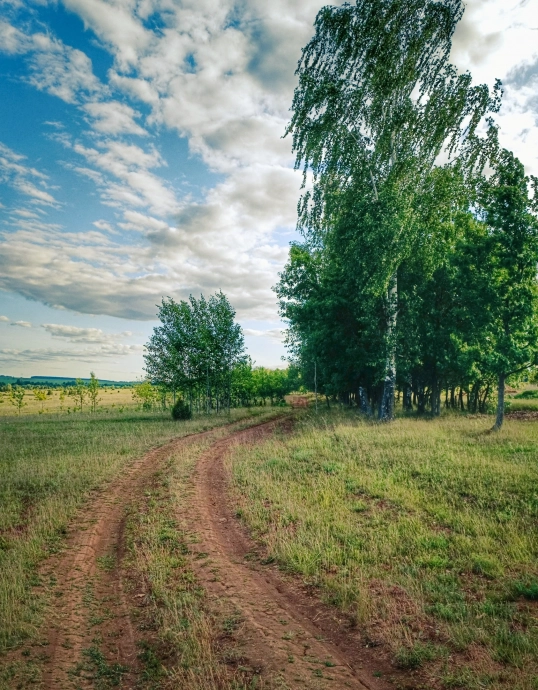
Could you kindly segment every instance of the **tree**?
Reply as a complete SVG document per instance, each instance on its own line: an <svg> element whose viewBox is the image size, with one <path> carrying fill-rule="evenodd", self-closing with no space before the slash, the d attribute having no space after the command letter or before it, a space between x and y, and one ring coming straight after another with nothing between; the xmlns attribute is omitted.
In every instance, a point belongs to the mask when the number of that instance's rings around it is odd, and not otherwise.
<svg viewBox="0 0 538 690"><path fill-rule="evenodd" d="M487 273L481 301L489 316L487 332L489 346L487 354L489 368L498 377L498 399L496 420L493 430L500 430L504 417L504 395L505 383L508 377L531 367L538 362L538 284L536 275L538 260L538 221L533 212L536 208L536 179L534 179L535 194L533 199L529 198L529 180L520 161L510 151L502 150L492 176L485 186L483 204L485 222L489 230L487 237L488 261L482 265L483 271Z"/></svg>
<svg viewBox="0 0 538 690"><path fill-rule="evenodd" d="M87 388L83 380L79 378L75 379L75 384L73 388L73 394L76 399L78 401L80 408L81 413L83 409L83 404L86 398L87 394Z"/></svg>
<svg viewBox="0 0 538 690"><path fill-rule="evenodd" d="M91 410L95 413L97 405L99 401L98 397L100 388L99 381L95 376L94 372L90 372L90 380L88 383L87 388L88 396L90 400Z"/></svg>
<svg viewBox="0 0 538 690"><path fill-rule="evenodd" d="M153 407L156 401L158 393L157 389L152 385L150 381L143 381L133 386L133 398L139 402L143 410L150 411Z"/></svg>
<svg viewBox="0 0 538 690"><path fill-rule="evenodd" d="M202 295L198 300L191 295L188 301L175 302L172 298L163 299L158 315L162 325L155 328L146 347L145 361L148 377L155 384L160 384L182 393L189 404L207 412L214 408L218 412L223 408L229 408L231 403L231 391L234 367L245 361L243 335L240 325L235 322L235 312L224 294L219 292L207 299Z"/></svg>
<svg viewBox="0 0 538 690"><path fill-rule="evenodd" d="M292 119L287 131L292 133L297 167L303 167L305 183L312 175L314 188L305 192L299 205L299 229L318 247L328 231L346 210L344 201L355 205L357 196L344 192L370 184L365 200L370 206L369 216L376 219L369 243L374 268L369 273L370 293L383 297L385 362L383 394L380 399L379 415L382 420L392 418L395 385L398 302L398 272L403 261L413 253L417 238L413 204L425 185L439 155L443 152L454 157L458 152L470 167L485 157L481 154L495 137L495 130L484 141L477 139L476 130L485 113L496 111L500 104L500 86L498 82L492 96L485 85L472 87L470 73L461 74L448 62L453 32L464 10L461 0L358 0L354 6L326 7L317 14L315 35L304 50L298 68L299 84L294 94Z"/></svg>
<svg viewBox="0 0 538 690"><path fill-rule="evenodd" d="M47 397L47 391L46 391L42 389L34 389L33 391L35 400L39 402L41 402L41 414L44 410L44 402L46 401Z"/></svg>
<svg viewBox="0 0 538 690"><path fill-rule="evenodd" d="M25 392L23 388L19 386L14 386L10 392L10 400L13 405L17 408L19 417L23 407L27 405L24 401Z"/></svg>

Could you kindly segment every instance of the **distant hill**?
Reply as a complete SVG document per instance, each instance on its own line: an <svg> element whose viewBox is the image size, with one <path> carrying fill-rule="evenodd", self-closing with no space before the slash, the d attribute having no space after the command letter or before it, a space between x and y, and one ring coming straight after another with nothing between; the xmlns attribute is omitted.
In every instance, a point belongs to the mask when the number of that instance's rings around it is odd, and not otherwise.
<svg viewBox="0 0 538 690"><path fill-rule="evenodd" d="M34 376L27 378L0 375L0 384L8 384L25 386L38 385L65 386L74 385L76 378L72 377L44 376ZM98 379L101 386L131 386L135 382L127 381L119 381ZM91 381L88 377L80 379L85 382Z"/></svg>

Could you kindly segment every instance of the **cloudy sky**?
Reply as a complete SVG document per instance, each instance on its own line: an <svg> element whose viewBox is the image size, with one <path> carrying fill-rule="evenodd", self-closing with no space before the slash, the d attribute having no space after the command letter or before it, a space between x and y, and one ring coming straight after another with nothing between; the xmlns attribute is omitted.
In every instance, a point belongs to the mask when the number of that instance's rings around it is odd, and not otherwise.
<svg viewBox="0 0 538 690"><path fill-rule="evenodd" d="M0 0L0 373L20 375L87 375L94 369L100 378L130 379L141 375L143 345L155 324L156 305L165 294L178 299L222 289L228 295L246 332L249 351L259 364L278 367L283 351L275 297L272 290L293 238L300 179L294 171L289 139L282 139L289 112L300 49L310 38L315 15L324 2L307 0ZM504 80L505 97L500 119L502 143L516 151L530 172L538 173L538 17L535 0L471 0L455 37L453 59L461 69L470 69L477 81Z"/></svg>

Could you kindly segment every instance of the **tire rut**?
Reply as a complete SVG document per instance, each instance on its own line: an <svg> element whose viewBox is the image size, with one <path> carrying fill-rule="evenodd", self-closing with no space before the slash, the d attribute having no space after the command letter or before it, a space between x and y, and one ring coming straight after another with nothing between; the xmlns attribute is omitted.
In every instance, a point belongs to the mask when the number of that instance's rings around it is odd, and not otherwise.
<svg viewBox="0 0 538 690"><path fill-rule="evenodd" d="M130 606L124 591L122 564L125 549L124 530L128 507L144 490L165 460L180 447L208 436L229 432L237 422L226 427L220 427L175 439L149 452L126 468L122 476L100 491L70 527L71 535L62 554L48 559L41 573L55 584L54 610L47 623L47 658L43 675L43 687L47 690L68 690L94 687L95 665L100 665L101 672L111 674L115 684L121 683L121 688L135 688L139 669L137 639L129 613Z"/></svg>
<svg viewBox="0 0 538 690"><path fill-rule="evenodd" d="M228 498L228 478L223 461L233 444L255 442L273 431L283 420L276 420L239 432L216 442L199 460L193 479L193 504L189 522L192 531L200 537L192 547L198 558L194 560L196 576L210 597L216 600L224 598L236 608L243 621L239 642L249 663L270 686L282 688L354 688L358 690L388 688L386 681L373 677L377 661L358 652L360 645L358 638L339 617L336 610L324 605L316 598L306 594L296 579L284 577L274 566L263 566L255 556L256 546L236 517Z"/></svg>

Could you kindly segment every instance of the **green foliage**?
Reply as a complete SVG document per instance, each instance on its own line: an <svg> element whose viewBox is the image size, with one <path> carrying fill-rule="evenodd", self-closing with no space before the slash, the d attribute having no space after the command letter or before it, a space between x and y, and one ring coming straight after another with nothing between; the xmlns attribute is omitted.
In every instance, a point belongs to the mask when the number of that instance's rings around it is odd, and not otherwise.
<svg viewBox="0 0 538 690"><path fill-rule="evenodd" d="M177 303L171 298L163 299L158 315L162 325L155 328L146 347L145 362L149 380L170 390L181 392L199 409L204 409L208 412L214 407L218 410L230 406L232 370L245 361L243 336L241 328L235 321L235 312L224 294L220 292L207 299L202 295L198 300L191 295L188 301Z"/></svg>
<svg viewBox="0 0 538 690"><path fill-rule="evenodd" d="M538 399L538 392L537 388L532 390L527 390L515 395L514 398L517 399Z"/></svg>
<svg viewBox="0 0 538 690"><path fill-rule="evenodd" d="M464 9L460 0L359 0L353 5L323 7L317 17L315 35L303 51L288 132L292 134L297 166L314 179L300 201L298 226L305 240L291 246L289 260L276 287L282 315L289 323L287 342L292 360L300 367L304 382L313 389L315 373L318 390L343 401L357 403L367 413L377 406L381 418L392 417L391 388L399 388L404 408L440 414L443 389L447 406L489 412L495 386L499 392L499 409L502 413L505 381L536 364L538 334L536 265L538 260L536 201L529 191L538 181L525 177L523 166L510 152L498 149L496 126L489 118L486 137L477 136L479 123L500 107L500 87L473 86L469 73L460 74L448 61L452 36ZM487 161L494 173L486 180L480 172ZM439 154L449 154L450 164L438 165Z"/></svg>
<svg viewBox="0 0 538 690"><path fill-rule="evenodd" d="M158 391L149 381L143 381L133 386L133 399L138 402L143 410L151 411L156 403Z"/></svg>
<svg viewBox="0 0 538 690"><path fill-rule="evenodd" d="M188 404L182 398L178 398L176 402L173 406L171 412L172 418L175 420L187 420L192 418L192 412Z"/></svg>
<svg viewBox="0 0 538 690"><path fill-rule="evenodd" d="M19 386L15 386L9 391L10 399L11 403L16 407L19 415L20 415L22 409L28 404L24 402L25 390Z"/></svg>
<svg viewBox="0 0 538 690"><path fill-rule="evenodd" d="M88 392L86 385L82 379L78 378L75 380L75 384L72 390L74 395L78 402L80 411L82 412L84 402L86 399Z"/></svg>
<svg viewBox="0 0 538 690"><path fill-rule="evenodd" d="M93 371L90 374L90 380L87 385L88 395L90 402L92 412L95 412L99 400L98 395L99 397L100 384Z"/></svg>

